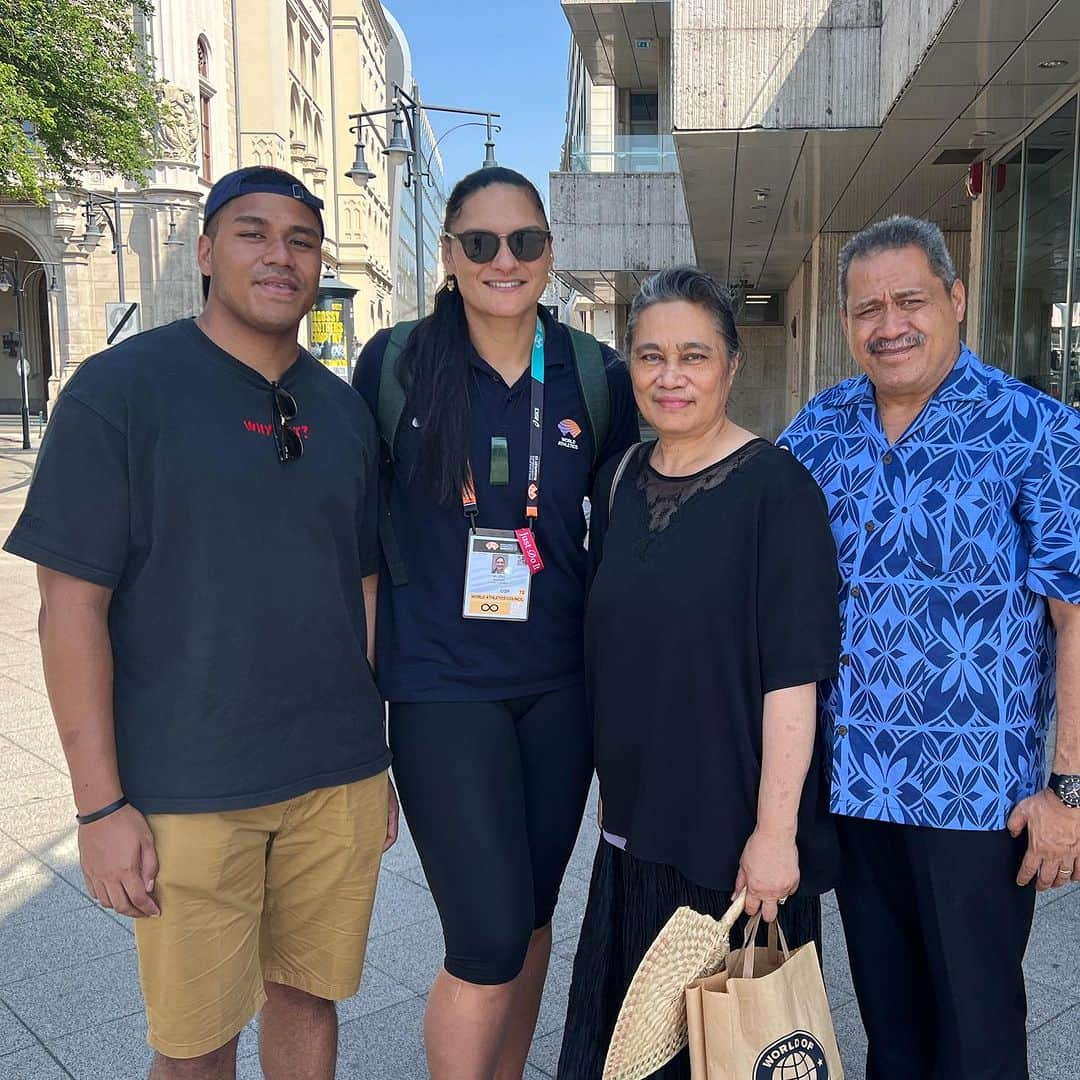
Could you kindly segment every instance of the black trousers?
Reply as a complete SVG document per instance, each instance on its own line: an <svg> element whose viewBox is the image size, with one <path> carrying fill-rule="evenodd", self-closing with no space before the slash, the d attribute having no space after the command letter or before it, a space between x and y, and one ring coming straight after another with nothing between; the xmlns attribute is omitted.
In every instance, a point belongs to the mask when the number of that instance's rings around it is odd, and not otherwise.
<svg viewBox="0 0 1080 1080"><path fill-rule="evenodd" d="M1015 840L1006 832L974 832L926 828L839 817L838 829L843 857L841 882L836 891L849 952L853 983L869 1041L866 1080L1026 1080L1028 1076L1026 1033L1027 1006L1022 965L1034 914L1035 888L1019 888L1014 880L1026 847L1026 834Z"/></svg>

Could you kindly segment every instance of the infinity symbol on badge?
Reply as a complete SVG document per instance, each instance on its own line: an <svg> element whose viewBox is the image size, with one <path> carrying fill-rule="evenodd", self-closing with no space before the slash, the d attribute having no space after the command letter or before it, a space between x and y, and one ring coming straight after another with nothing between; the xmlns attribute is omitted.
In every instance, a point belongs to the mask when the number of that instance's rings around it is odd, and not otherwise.
<svg viewBox="0 0 1080 1080"><path fill-rule="evenodd" d="M496 603L480 603L480 610L485 613L497 613L500 609L500 605Z"/></svg>

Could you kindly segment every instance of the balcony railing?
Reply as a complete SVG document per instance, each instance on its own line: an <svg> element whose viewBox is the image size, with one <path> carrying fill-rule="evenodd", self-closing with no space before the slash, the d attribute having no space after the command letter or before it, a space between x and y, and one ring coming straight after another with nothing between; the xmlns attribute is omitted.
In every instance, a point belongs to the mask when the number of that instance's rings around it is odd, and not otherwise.
<svg viewBox="0 0 1080 1080"><path fill-rule="evenodd" d="M672 135L618 135L604 139L580 136L572 142L569 157L570 172L597 173L647 173L678 172L679 168Z"/></svg>

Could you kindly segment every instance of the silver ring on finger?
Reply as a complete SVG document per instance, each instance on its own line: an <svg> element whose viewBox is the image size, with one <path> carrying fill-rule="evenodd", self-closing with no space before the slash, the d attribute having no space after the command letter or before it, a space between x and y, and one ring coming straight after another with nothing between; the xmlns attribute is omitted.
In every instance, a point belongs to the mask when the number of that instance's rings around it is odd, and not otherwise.
<svg viewBox="0 0 1080 1080"><path fill-rule="evenodd" d="M782 906L786 901L787 897L783 897L778 899L778 904Z"/></svg>
<svg viewBox="0 0 1080 1080"><path fill-rule="evenodd" d="M1064 866L1059 869L1059 876L1066 877L1072 876L1073 870L1072 866L1065 867Z"/></svg>

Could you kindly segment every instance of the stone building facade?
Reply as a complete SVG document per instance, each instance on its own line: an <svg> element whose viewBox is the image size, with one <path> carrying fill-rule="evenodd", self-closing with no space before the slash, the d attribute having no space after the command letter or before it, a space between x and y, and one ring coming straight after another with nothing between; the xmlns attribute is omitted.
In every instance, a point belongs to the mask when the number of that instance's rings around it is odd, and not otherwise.
<svg viewBox="0 0 1080 1080"><path fill-rule="evenodd" d="M378 175L362 191L343 175L353 159L354 141L347 113L384 107L386 96L386 54L392 36L380 0L186 0L157 4L152 17L137 16L136 29L160 79L171 116L157 133L157 156L150 174L137 186L97 171L84 174L81 189L56 192L45 207L0 201L0 255L18 257L31 412L38 413L85 358L106 346L106 304L122 299L139 303L138 318L143 329L198 312L202 302L195 256L204 197L215 179L241 165L270 164L293 171L326 202L324 261L342 281L355 288L353 349L390 321L392 288L390 269L390 203L381 130L365 128L369 162ZM19 409L19 381L14 357L0 351L0 413ZM16 329L15 289L0 294L0 332ZM105 234L95 248L86 243L88 198L93 202L89 217Z"/></svg>

